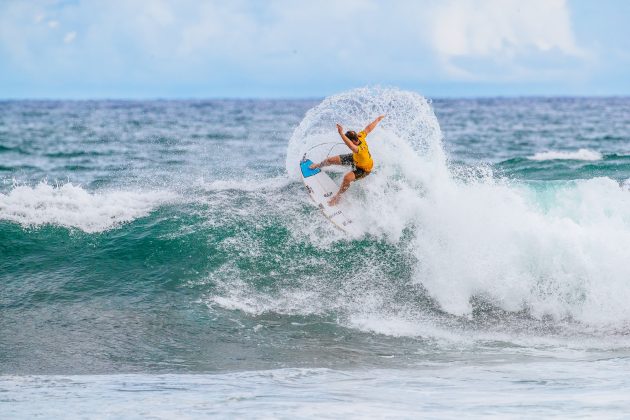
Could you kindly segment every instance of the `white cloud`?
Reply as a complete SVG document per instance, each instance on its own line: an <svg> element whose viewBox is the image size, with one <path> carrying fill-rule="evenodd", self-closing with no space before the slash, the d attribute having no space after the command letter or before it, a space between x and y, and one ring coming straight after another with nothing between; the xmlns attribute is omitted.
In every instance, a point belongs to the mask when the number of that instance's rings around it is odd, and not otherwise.
<svg viewBox="0 0 630 420"><path fill-rule="evenodd" d="M517 0L450 0L439 5L435 12L432 31L432 42L434 50L438 53L447 69L457 76L472 75L464 67L455 65L453 59L462 58L482 59L500 64L508 71L510 64L521 56L536 54L562 54L568 57L578 58L587 58L587 53L577 45L571 25L569 8L565 0L531 0L524 2Z"/></svg>
<svg viewBox="0 0 630 420"><path fill-rule="evenodd" d="M48 24L49 28L54 29L58 27L59 26L59 22L55 20L51 20L47 22L49 23Z"/></svg>
<svg viewBox="0 0 630 420"><path fill-rule="evenodd" d="M68 44L73 42L75 40L76 36L76 32L72 31L73 32L68 32L64 37L64 43Z"/></svg>

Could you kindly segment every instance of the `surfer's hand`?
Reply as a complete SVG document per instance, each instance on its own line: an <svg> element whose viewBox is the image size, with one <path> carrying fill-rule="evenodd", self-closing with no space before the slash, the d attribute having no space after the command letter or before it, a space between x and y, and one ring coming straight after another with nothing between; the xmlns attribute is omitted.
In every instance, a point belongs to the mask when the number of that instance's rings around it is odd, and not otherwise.
<svg viewBox="0 0 630 420"><path fill-rule="evenodd" d="M379 122L383 119L385 118L385 114L378 116L376 120Z"/></svg>
<svg viewBox="0 0 630 420"><path fill-rule="evenodd" d="M319 164L314 163L308 167L310 168L308 169L314 170L312 169L317 169L319 166Z"/></svg>
<svg viewBox="0 0 630 420"><path fill-rule="evenodd" d="M343 128L340 124L336 124L338 132L340 135L343 134Z"/></svg>

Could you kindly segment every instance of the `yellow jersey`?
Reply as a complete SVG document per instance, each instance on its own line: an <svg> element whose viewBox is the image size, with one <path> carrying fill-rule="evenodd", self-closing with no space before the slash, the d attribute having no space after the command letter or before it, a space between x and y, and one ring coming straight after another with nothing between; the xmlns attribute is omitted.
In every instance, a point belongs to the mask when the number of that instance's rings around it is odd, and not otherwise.
<svg viewBox="0 0 630 420"><path fill-rule="evenodd" d="M353 160L356 167L361 169L369 173L373 167L373 163L367 142L365 140L367 134L364 130L358 133L359 144L358 147L358 152L353 153Z"/></svg>

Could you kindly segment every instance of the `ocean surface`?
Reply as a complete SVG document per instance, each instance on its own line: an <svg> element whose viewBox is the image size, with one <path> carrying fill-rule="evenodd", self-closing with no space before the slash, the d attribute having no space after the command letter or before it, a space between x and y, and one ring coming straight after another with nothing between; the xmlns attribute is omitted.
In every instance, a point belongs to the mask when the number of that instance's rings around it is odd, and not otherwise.
<svg viewBox="0 0 630 420"><path fill-rule="evenodd" d="M324 418L417 417L619 417L630 414L630 106L630 98L426 99L417 93L387 88L362 88L315 100L0 101L0 418L76 418L319 417ZM368 138L375 165L372 175L353 184L342 200L362 232L352 237L335 228L310 201L297 170L303 155L316 160L346 152L336 133L335 122L358 131L383 112L387 116ZM342 172L329 168L337 181Z"/></svg>

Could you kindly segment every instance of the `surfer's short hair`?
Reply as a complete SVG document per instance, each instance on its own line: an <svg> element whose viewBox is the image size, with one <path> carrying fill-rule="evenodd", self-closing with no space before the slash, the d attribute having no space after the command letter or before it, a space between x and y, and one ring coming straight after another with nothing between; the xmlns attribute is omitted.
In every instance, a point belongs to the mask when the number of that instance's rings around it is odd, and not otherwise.
<svg viewBox="0 0 630 420"><path fill-rule="evenodd" d="M356 132L354 131L347 131L345 134L346 137L352 141L358 141L358 136Z"/></svg>

